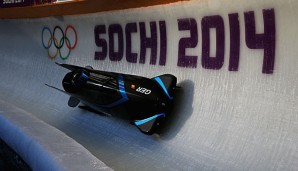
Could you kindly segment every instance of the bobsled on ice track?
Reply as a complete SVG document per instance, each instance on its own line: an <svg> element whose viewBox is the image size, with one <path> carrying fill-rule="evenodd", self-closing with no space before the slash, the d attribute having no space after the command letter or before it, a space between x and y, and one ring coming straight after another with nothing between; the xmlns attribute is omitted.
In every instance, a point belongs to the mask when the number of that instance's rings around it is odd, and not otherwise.
<svg viewBox="0 0 298 171"><path fill-rule="evenodd" d="M175 76L168 74L158 76L151 79L143 77L132 75L95 70L91 67L81 67L72 65L55 63L58 65L70 70L70 72L66 74L62 82L62 85L65 91L59 89L52 86L51 87L70 95L68 103L69 107L76 107L80 102L84 105L83 108L97 111L104 114L119 117L128 120L142 132L150 135L157 132L162 124L165 124L165 119L170 113L172 106L175 88L176 88L177 79Z"/></svg>

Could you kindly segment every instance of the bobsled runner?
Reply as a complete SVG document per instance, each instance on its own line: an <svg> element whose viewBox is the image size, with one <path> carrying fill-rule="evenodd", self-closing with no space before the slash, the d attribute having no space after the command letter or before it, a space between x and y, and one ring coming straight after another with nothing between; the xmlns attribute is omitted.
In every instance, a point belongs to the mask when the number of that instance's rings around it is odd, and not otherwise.
<svg viewBox="0 0 298 171"><path fill-rule="evenodd" d="M164 120L170 113L172 106L177 80L175 76L168 74L158 76L151 79L133 75L95 70L91 66L81 67L72 65L55 63L71 71L66 74L62 81L62 85L65 91L59 89L55 87L45 84L48 86L65 93L70 96L68 103L69 107L74 107L78 106L80 102L84 105L82 108L97 111L106 115L110 115L128 120L139 129L143 133L151 135L158 132L157 131L162 124L165 124Z"/></svg>

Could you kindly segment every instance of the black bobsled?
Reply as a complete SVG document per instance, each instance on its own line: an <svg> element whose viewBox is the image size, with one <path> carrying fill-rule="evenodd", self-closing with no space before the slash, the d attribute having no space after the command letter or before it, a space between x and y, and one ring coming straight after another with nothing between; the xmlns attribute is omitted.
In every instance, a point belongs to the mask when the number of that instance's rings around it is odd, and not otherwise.
<svg viewBox="0 0 298 171"><path fill-rule="evenodd" d="M156 132L161 125L163 124L164 120L171 111L174 92L176 87L177 79L175 76L168 74L158 76L151 79L143 77L132 75L95 70L91 67L81 67L72 65L55 63L72 71L66 74L62 82L63 87L65 91L59 89L52 86L51 87L70 95L68 103L69 107L76 107L80 102L84 104L83 108L97 111L104 114L118 117L129 120L134 125L142 132L150 135Z"/></svg>

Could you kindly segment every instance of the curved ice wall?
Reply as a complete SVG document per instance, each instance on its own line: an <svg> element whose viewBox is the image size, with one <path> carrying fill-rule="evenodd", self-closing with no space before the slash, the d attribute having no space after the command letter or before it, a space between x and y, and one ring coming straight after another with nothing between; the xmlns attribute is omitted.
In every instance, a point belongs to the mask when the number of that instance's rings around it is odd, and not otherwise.
<svg viewBox="0 0 298 171"><path fill-rule="evenodd" d="M296 170L298 166L297 162L297 136L298 92L297 69L298 63L296 43L297 35L297 3L293 1L256 0L248 1L220 0L182 2L161 6L74 16L16 20L0 20L0 70L0 98L33 114L40 119L57 128L76 140L109 166L116 170L219 170ZM97 69L152 77L169 72L177 76L181 88L177 93L177 98L172 116L164 132L160 137L143 135L136 128L125 122L114 118L104 117L76 108L68 108L66 96L43 85L47 83L61 88L61 80L67 71L55 65L53 61L84 66L90 65ZM49 36L55 32L55 41L51 41ZM62 30L67 38L61 40ZM48 56L55 58L50 60Z"/></svg>
<svg viewBox="0 0 298 171"><path fill-rule="evenodd" d="M11 104L5 102L1 100L0 103L1 110L0 121L0 138L8 144L25 161L32 170L54 171L61 171L88 170L92 171L99 170L112 170L99 160L87 150L75 141L62 132L38 119L27 112Z"/></svg>

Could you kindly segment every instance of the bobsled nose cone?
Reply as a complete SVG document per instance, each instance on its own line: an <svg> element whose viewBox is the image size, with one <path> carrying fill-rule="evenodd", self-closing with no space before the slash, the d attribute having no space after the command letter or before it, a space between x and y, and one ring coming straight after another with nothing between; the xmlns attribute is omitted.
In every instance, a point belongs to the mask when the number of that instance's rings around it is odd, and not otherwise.
<svg viewBox="0 0 298 171"><path fill-rule="evenodd" d="M155 80L159 85L169 99L172 100L173 98L174 92L177 82L177 78L174 76L170 74L163 74L165 75L161 75L153 78L153 80Z"/></svg>
<svg viewBox="0 0 298 171"><path fill-rule="evenodd" d="M152 135L159 126L164 118L165 118L165 113L159 113L161 114L157 114L148 118L147 118L140 120L134 121L134 123L133 123L141 132L145 134Z"/></svg>

